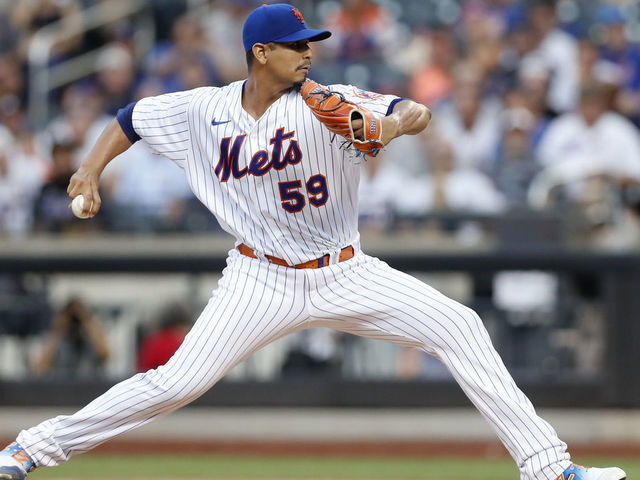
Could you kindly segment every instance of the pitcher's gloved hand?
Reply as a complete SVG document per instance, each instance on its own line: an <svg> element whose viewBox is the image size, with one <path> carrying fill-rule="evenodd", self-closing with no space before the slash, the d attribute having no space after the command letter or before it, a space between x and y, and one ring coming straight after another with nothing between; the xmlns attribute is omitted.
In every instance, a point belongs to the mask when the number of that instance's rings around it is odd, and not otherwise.
<svg viewBox="0 0 640 480"><path fill-rule="evenodd" d="M382 123L379 115L348 100L339 92L332 91L312 80L306 80L301 87L301 95L316 117L332 132L341 136L353 144L356 149L363 154L373 156L377 155L384 146L382 139Z"/></svg>

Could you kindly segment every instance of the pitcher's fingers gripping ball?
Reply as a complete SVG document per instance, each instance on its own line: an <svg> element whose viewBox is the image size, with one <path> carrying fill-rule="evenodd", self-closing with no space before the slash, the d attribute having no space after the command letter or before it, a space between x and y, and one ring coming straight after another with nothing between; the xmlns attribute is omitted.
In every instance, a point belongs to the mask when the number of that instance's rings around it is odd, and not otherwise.
<svg viewBox="0 0 640 480"><path fill-rule="evenodd" d="M382 125L381 120L377 114L346 99L341 93L333 91L318 83L309 79L302 84L301 95L313 113L330 131L343 137L355 147L361 154L374 156L385 146L381 139L382 135ZM354 132L353 120L361 119L363 123L362 138L357 138Z"/></svg>
<svg viewBox="0 0 640 480"><path fill-rule="evenodd" d="M85 200L83 195L79 193L72 201L71 205L71 209L74 215L79 218L85 219L90 217L90 211L93 205L93 204L88 208L86 215L84 212L85 204Z"/></svg>

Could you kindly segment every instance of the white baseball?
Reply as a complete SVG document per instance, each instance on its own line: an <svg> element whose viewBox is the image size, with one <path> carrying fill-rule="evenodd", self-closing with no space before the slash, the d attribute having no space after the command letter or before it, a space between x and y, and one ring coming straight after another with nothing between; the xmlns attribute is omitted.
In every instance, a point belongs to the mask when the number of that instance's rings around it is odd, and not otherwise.
<svg viewBox="0 0 640 480"><path fill-rule="evenodd" d="M84 197L81 193L72 200L71 207L73 214L77 217L83 219L88 218L88 215L83 215L84 203Z"/></svg>

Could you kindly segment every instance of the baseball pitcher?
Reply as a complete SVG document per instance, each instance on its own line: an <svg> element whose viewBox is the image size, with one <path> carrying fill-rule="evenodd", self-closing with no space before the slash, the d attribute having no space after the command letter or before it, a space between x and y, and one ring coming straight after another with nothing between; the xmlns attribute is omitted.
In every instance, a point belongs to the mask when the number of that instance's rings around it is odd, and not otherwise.
<svg viewBox="0 0 640 480"><path fill-rule="evenodd" d="M249 69L248 78L220 88L208 87L143 99L120 110L71 180L68 189L69 197L84 196L82 215L92 217L100 211L99 176L109 161L136 142L143 141L156 153L167 157L181 167L195 195L216 217L222 227L236 239L221 280L183 344L167 364L121 382L71 416L58 416L23 431L0 455L0 480L22 480L35 468L63 464L69 458L190 403L216 384L231 368L268 343L290 333L312 327L329 327L340 331L417 348L440 359L503 442L526 480L623 480L626 474L619 468L587 468L572 464L565 445L547 422L537 416L533 406L507 372L477 314L416 279L361 251L357 227L359 166L354 157L375 154L395 137L420 133L430 121L430 109L411 100L364 91L349 85L322 86L307 78L312 62L310 43L328 38L331 32L308 28L300 11L288 4L271 4L254 9L244 24L243 39Z"/></svg>

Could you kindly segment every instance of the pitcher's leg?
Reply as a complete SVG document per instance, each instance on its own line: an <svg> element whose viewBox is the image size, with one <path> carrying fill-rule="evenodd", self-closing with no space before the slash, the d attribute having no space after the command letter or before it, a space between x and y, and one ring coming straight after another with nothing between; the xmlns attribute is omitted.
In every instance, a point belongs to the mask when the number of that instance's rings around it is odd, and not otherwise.
<svg viewBox="0 0 640 480"><path fill-rule="evenodd" d="M135 376L116 385L75 414L53 418L20 433L17 441L35 461L37 466L54 466L66 461L72 455L86 451L115 436L142 425L191 402L208 390L236 364L261 347L285 334L295 330L303 323L304 294L289 272L246 257L231 259L217 289L179 349L166 365Z"/></svg>
<svg viewBox="0 0 640 480"><path fill-rule="evenodd" d="M418 347L442 360L470 399L492 426L517 463L524 478L553 480L570 464L565 443L560 440L552 427L537 415L530 401L516 385L494 348L483 324L474 311L448 298L427 285L408 275L393 269L378 259L365 258L352 263L347 262L322 270L323 280L317 283L317 291L311 295L312 313L316 317L333 319L330 326L355 334Z"/></svg>

